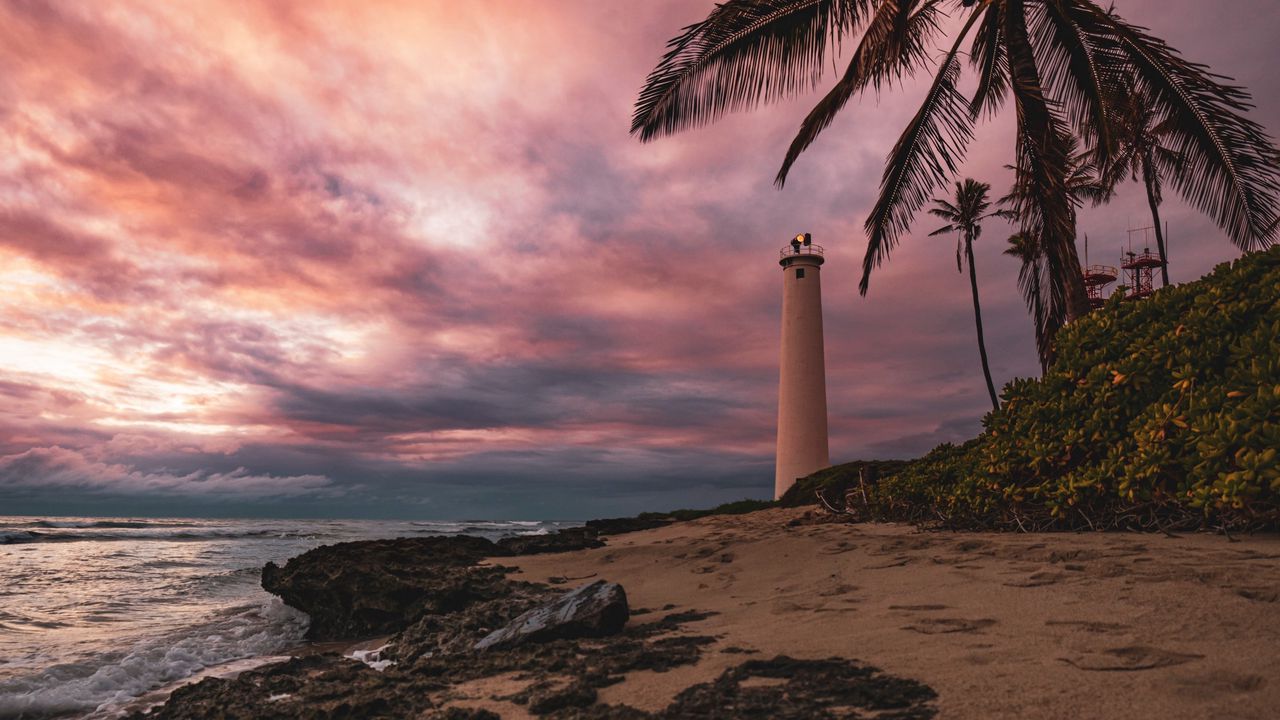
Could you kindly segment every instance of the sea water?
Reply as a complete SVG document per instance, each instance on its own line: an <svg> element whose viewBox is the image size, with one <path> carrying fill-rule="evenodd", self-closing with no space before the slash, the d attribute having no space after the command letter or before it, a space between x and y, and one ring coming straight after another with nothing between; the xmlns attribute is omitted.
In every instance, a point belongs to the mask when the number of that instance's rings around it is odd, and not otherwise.
<svg viewBox="0 0 1280 720"><path fill-rule="evenodd" d="M319 545L362 539L465 534L496 538L513 535L544 534L576 523L521 521L433 522L294 520L235 520L33 517L0 517L0 718L113 717L144 694L191 677L285 653L301 644L309 619L260 589L260 569L268 561L282 562Z"/></svg>

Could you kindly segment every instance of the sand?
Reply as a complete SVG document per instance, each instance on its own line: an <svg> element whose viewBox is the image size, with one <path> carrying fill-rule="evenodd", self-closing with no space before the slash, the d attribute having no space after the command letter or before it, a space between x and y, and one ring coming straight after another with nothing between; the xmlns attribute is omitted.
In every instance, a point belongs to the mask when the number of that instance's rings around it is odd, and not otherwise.
<svg viewBox="0 0 1280 720"><path fill-rule="evenodd" d="M654 710L665 707L682 688L712 679L746 657L851 658L927 684L938 692L939 718L1266 718L1280 717L1280 536L1245 536L1233 541L1220 535L1060 534L1005 534L926 532L894 524L787 525L805 511L773 510L742 516L715 517L609 538L605 549L500 560L519 569L512 577L540 581L552 578L602 578L623 584L633 608L697 610L718 613L689 627L720 639L696 665L663 673L639 672L600 692L600 700Z"/></svg>

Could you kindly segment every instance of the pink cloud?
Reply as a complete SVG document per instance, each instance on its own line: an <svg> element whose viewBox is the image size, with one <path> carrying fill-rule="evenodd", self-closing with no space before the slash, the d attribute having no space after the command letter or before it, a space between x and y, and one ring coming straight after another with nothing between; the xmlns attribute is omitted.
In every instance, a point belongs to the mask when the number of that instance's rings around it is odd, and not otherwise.
<svg viewBox="0 0 1280 720"><path fill-rule="evenodd" d="M10 3L0 11L0 277L9 291L0 302L0 449L7 467L38 466L48 486L119 488L264 493L273 486L318 494L358 482L355 467L387 468L426 478L462 463L540 452L553 464L588 451L615 458L632 451L689 477L753 470L732 487L737 494L768 488L776 381L778 247L793 232L809 229L830 251L824 274L833 455L839 459L915 452L974 433L985 407L963 277L954 274L948 240L928 238L924 217L861 299L855 293L863 233L885 154L923 91L919 79L853 105L796 166L785 191L771 186L786 144L816 95L643 146L627 135L631 102L668 37L705 14L711 3L386 3L295 2L231 7L214 1L167 5L117 0L88 4ZM1264 62L1278 11L1221 7L1209 18L1200 3L1143 1L1123 12L1254 89L1261 123L1276 128L1280 97ZM994 222L980 242L978 261L997 383L1035 371L1030 328L1015 288L1016 263L1000 254L1005 230ZM1209 222L1172 201L1174 279L1191 279L1235 253ZM1126 227L1143 221L1143 198L1129 191L1115 205L1081 216L1094 252L1115 254ZM1009 153L1006 118L982 127L965 170L1001 186ZM1233 37L1229 44L1199 30L1210 18Z"/></svg>
<svg viewBox="0 0 1280 720"><path fill-rule="evenodd" d="M13 455L0 456L0 488L45 490L148 495L185 495L242 499L308 496L334 497L346 491L335 487L329 478L319 475L277 476L253 474L244 468L237 468L228 472L193 472L179 475L165 472L144 472L130 466L90 460L80 452L56 446L35 448Z"/></svg>

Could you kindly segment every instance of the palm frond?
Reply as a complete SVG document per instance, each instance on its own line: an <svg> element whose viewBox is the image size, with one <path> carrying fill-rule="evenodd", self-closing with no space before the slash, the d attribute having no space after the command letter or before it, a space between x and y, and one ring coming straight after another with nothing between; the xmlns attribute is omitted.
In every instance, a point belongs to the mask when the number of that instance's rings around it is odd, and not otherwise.
<svg viewBox="0 0 1280 720"><path fill-rule="evenodd" d="M775 181L778 187L784 186L788 172L798 158L832 122L853 95L871 86L878 91L883 83L897 79L917 68L927 57L926 49L928 41L938 30L939 0L926 0L921 6L918 0L883 0L872 17L842 77L805 118L798 133L789 147Z"/></svg>
<svg viewBox="0 0 1280 720"><path fill-rule="evenodd" d="M1246 251L1268 246L1276 240L1276 224L1280 214L1280 153L1262 127L1242 115L1253 106L1246 90L1220 81L1228 79L1210 72L1205 66L1187 61L1163 41L1148 34L1144 28L1126 23L1115 12L1093 7L1095 22L1112 33L1127 59L1138 90L1150 98L1156 115L1167 129L1169 148L1183 157L1184 167L1171 177L1172 184L1189 203L1212 217L1238 247Z"/></svg>
<svg viewBox="0 0 1280 720"><path fill-rule="evenodd" d="M631 131L643 141L713 121L725 113L788 97L813 88L823 75L826 56L833 41L855 29L871 4L871 0L730 0L716 7L704 21L686 27L682 34L668 42L668 51L649 75L635 105Z"/></svg>
<svg viewBox="0 0 1280 720"><path fill-rule="evenodd" d="M978 85L970 104L971 116L976 120L984 110L990 115L994 115L1001 107L1008 91L1009 81L1008 59L1002 39L1001 19L999 11L993 6L988 6L983 12L983 19L972 45L970 58L971 62L978 70Z"/></svg>
<svg viewBox="0 0 1280 720"><path fill-rule="evenodd" d="M1048 281L1044 274L1043 254L1039 241L1033 233L1018 232L1008 238L1009 247L1004 250L1004 254L1017 258L1020 262L1018 285L1033 321L1035 341L1042 370L1047 370L1049 360L1052 354L1047 342L1046 327L1052 323L1046 315L1042 294L1042 289Z"/></svg>
<svg viewBox="0 0 1280 720"><path fill-rule="evenodd" d="M960 210L957 205L943 198L935 198L936 207L928 211L936 216L941 217L949 220L958 218L960 214Z"/></svg>
<svg viewBox="0 0 1280 720"><path fill-rule="evenodd" d="M1073 138L1068 138L1069 168L1066 184L1069 198L1076 208L1086 199L1095 207L1099 206L1110 201L1115 196L1115 184L1107 181L1105 174L1094 161L1094 153L1076 151L1077 141Z"/></svg>
<svg viewBox="0 0 1280 720"><path fill-rule="evenodd" d="M953 176L972 136L972 122L965 99L956 87L961 68L957 57L960 45L980 15L973 12L949 52L944 58L921 107L901 135L887 159L878 199L865 224L868 240L859 287L861 295L867 293L871 271L886 260L901 235L908 231L914 214L928 199L931 192L949 177Z"/></svg>
<svg viewBox="0 0 1280 720"><path fill-rule="evenodd" d="M1004 29L1009 49L1013 93L1018 117L1017 153L1014 207L1022 223L1022 230L1037 232L1045 255L1050 280L1048 301L1051 308L1061 309L1067 321L1086 314L1088 307L1075 246L1075 211L1066 183L1070 170L1070 137L1063 122L1045 97L1027 28L1023 0L1007 0L1004 4ZM1046 331L1051 337L1058 327L1047 327Z"/></svg>
<svg viewBox="0 0 1280 720"><path fill-rule="evenodd" d="M1114 112L1109 103L1115 95L1114 89L1124 76L1125 60L1113 36L1105 32L1098 32L1092 18L1093 3L1086 0L1043 0L1030 8L1028 28L1046 94L1060 104L1065 117L1073 124L1099 167L1107 167L1116 148L1115 135L1112 128Z"/></svg>
<svg viewBox="0 0 1280 720"><path fill-rule="evenodd" d="M1185 171L1186 163L1183 155L1167 148L1162 145L1157 145L1151 149L1152 155L1152 161L1160 178L1175 177Z"/></svg>

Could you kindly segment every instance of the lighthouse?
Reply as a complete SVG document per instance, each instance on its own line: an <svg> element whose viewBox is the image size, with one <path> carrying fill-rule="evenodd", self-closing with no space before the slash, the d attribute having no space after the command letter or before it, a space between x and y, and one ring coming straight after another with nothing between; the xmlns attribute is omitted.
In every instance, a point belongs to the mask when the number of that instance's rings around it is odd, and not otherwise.
<svg viewBox="0 0 1280 720"><path fill-rule="evenodd" d="M820 271L824 259L822 246L813 244L809 233L795 236L780 252L783 281L780 372L775 481L775 499L779 498L800 478L830 465L829 457Z"/></svg>

